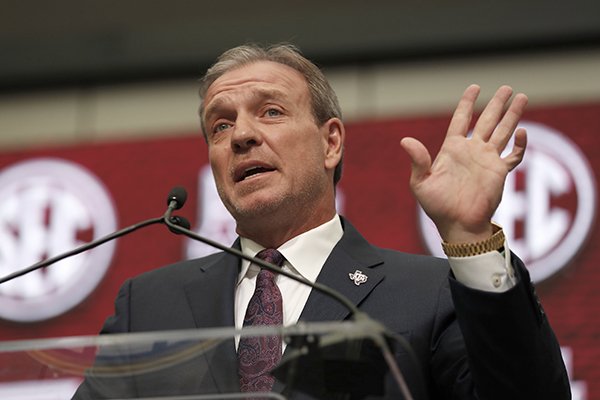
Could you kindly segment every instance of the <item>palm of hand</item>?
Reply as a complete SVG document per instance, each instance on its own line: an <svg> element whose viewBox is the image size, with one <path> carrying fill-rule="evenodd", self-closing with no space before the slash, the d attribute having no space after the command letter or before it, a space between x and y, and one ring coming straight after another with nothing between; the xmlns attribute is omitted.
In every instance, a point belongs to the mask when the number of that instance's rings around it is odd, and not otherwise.
<svg viewBox="0 0 600 400"><path fill-rule="evenodd" d="M524 130L514 130L527 102L525 95L517 95L505 114L504 107L512 93L512 88L501 87L485 109L475 127L471 138L467 138L468 128L473 111L473 105L480 89L473 85L466 90L453 117L443 145L433 163L428 151L422 143L412 138L403 138L402 145L412 159L411 189L423 209L435 223L442 238L450 242L465 242L483 239L491 234L491 218L500 202L504 184L508 172L518 165L523 157L526 145L526 134ZM500 156L513 133L515 137L515 143L512 151L505 159Z"/></svg>

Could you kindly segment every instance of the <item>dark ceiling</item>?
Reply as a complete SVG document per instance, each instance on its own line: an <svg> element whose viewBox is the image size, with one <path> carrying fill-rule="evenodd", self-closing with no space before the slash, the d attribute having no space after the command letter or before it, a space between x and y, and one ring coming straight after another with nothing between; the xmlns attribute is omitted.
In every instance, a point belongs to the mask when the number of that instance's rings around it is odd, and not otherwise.
<svg viewBox="0 0 600 400"><path fill-rule="evenodd" d="M6 90L28 90L33 88L91 84L197 75L224 49L247 41L266 42L293 41L310 57L323 65L395 60L406 61L439 57L462 57L482 53L546 51L577 47L600 48L600 0L542 1L514 0L492 1L479 0L369 1L346 0L342 1L207 1L178 0L160 1L88 1L0 0L0 88Z"/></svg>

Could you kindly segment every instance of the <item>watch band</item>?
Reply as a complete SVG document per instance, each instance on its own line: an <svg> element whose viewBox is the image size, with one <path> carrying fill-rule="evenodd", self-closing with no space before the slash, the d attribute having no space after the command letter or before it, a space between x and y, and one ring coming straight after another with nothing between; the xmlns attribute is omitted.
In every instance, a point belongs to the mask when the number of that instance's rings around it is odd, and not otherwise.
<svg viewBox="0 0 600 400"><path fill-rule="evenodd" d="M493 235L489 238L482 241L470 243L449 243L445 241L442 242L442 248L445 254L449 257L467 257L479 255L489 252L495 251L499 251L504 247L505 237L502 227L494 223L492 223L494 231Z"/></svg>

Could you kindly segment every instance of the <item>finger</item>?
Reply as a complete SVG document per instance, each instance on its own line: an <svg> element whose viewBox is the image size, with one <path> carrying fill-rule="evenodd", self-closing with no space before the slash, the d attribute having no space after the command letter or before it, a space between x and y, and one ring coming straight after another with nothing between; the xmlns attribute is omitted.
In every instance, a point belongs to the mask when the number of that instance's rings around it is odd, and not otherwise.
<svg viewBox="0 0 600 400"><path fill-rule="evenodd" d="M522 116L528 101L527 96L521 93L516 95L507 111L490 138L490 143L496 146L499 154L503 151L514 132Z"/></svg>
<svg viewBox="0 0 600 400"><path fill-rule="evenodd" d="M464 136L466 137L472 117L475 102L480 92L480 86L473 84L468 87L463 94L452 117L448 130L447 136Z"/></svg>
<svg viewBox="0 0 600 400"><path fill-rule="evenodd" d="M513 92L511 87L504 85L498 89L483 111L474 127L473 133L473 137L477 137L484 141L488 141L500 120L506 104L510 98Z"/></svg>
<svg viewBox="0 0 600 400"><path fill-rule="evenodd" d="M401 140L401 145L411 159L412 174L411 175L411 182L416 183L422 181L427 175L431 167L431 157L425 146L418 140L410 137L406 137Z"/></svg>
<svg viewBox="0 0 600 400"><path fill-rule="evenodd" d="M515 133L515 137L514 144L513 148L510 154L504 158L510 172L511 171L520 164L523 159L526 150L527 144L527 134L525 128L519 128Z"/></svg>

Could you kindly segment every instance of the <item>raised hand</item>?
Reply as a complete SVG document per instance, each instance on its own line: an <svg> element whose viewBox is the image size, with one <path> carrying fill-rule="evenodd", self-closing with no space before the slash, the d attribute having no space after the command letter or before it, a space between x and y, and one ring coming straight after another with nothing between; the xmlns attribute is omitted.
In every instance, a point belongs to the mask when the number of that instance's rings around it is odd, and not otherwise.
<svg viewBox="0 0 600 400"><path fill-rule="evenodd" d="M500 202L504 185L507 174L519 164L523 158L528 138L524 129L515 130L528 101L524 94L517 94L511 102L512 88L505 86L499 88L482 113L476 123L471 137L467 138L475 102L480 92L479 86L471 85L465 91L454 113L442 146L434 161L426 147L416 139L407 137L400 142L412 161L412 169L410 185L415 197L429 217L433 220L441 236L445 241L453 243L464 243L485 240L492 234L491 218ZM513 150L505 157L500 156L513 134L515 135Z"/></svg>

